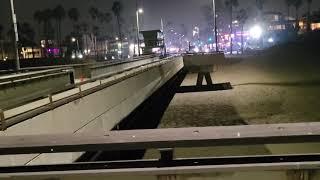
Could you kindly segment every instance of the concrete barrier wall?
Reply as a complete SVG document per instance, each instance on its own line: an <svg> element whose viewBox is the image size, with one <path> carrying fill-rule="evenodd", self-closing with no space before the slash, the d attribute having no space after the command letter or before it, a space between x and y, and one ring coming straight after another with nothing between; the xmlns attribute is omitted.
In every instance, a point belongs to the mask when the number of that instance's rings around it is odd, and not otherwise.
<svg viewBox="0 0 320 180"><path fill-rule="evenodd" d="M29 73L15 75L13 76L5 76L1 78L2 83L0 83L0 109L4 110L15 107L19 105L24 104L28 102L60 91L65 90L69 88L73 85L74 81L74 72L71 70L51 70L46 73L41 71L38 73L31 73L31 75L28 75Z"/></svg>
<svg viewBox="0 0 320 180"><path fill-rule="evenodd" d="M185 55L184 58L184 63L185 67L200 66L209 66L223 64L226 62L226 59L224 54L195 54L193 55Z"/></svg>
<svg viewBox="0 0 320 180"><path fill-rule="evenodd" d="M191 55L186 55L182 58L184 58L184 63L185 67L188 71L193 73L204 72L213 72L215 66L219 65L224 64L226 63L226 59L224 54L189 54Z"/></svg>
<svg viewBox="0 0 320 180"><path fill-rule="evenodd" d="M151 58L142 60L134 61L126 63L122 63L111 65L113 66L107 65L102 65L94 66L90 68L91 76L91 78L96 78L100 76L104 76L115 72L123 71L123 70L135 67L154 62L159 61L159 58L157 57L153 57L155 58Z"/></svg>
<svg viewBox="0 0 320 180"><path fill-rule="evenodd" d="M106 131L110 130L125 117L131 113L134 109L165 83L174 76L177 72L183 68L183 62L182 57L175 57L175 58L160 66L152 68L146 71L95 93L91 94L73 102L64 105L53 110L39 115L33 118L11 127L1 134L5 136L16 135L31 135L65 133L78 133L94 131ZM53 154L6 156L0 156L0 166L34 164L71 163L83 153L63 153L61 154Z"/></svg>

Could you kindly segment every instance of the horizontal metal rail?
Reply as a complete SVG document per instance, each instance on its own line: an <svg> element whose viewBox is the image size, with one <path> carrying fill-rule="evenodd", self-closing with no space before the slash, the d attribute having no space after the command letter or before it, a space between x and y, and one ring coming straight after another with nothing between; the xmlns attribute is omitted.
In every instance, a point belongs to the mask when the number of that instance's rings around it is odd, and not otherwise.
<svg viewBox="0 0 320 180"><path fill-rule="evenodd" d="M60 65L46 66L33 67L29 67L21 68L21 70L19 72L25 73L23 72L37 71L41 70L58 69L62 69L80 67L87 66L96 65L98 63L86 63L81 64L77 63L79 64ZM143 56L135 57L131 59L121 60L116 60L100 62L99 61L98 64L105 64L114 65L120 64L137 61L145 59L154 57L154 55L145 55ZM15 73L17 71L11 70L0 70L0 74L4 75L7 74L11 73Z"/></svg>
<svg viewBox="0 0 320 180"><path fill-rule="evenodd" d="M0 167L0 174L7 173L7 174L18 173L25 173L29 174L36 173L53 173L58 174L73 173L83 171L82 173L89 173L93 171L108 172L131 172L139 170L147 172L152 170L156 175L165 174L173 173L174 174L178 173L171 170L175 169L180 170L180 173L193 173L196 169L198 174L202 168L207 168L212 167L211 172L222 171L264 170L289 170L320 169L320 154L310 154L304 155L258 156L230 157L208 158L178 159L174 159L170 161L152 160L117 161L103 162L90 162L67 164L22 166Z"/></svg>
<svg viewBox="0 0 320 180"><path fill-rule="evenodd" d="M242 145L273 144L320 142L320 123L300 123L296 124L284 124L262 125L235 126L217 127L190 128L170 129L142 130L120 131L114 131L98 134L82 134L76 135L72 134L52 135L18 136L5 137L5 136L0 137L0 155L21 154L51 153L68 152L104 151L132 150L166 148L189 147L229 146Z"/></svg>
<svg viewBox="0 0 320 180"><path fill-rule="evenodd" d="M72 69L68 68L70 69L55 69L39 71L35 72L31 72L27 73L19 74L5 76L1 76L0 79L0 84L14 83L17 82L26 81L30 79L37 78L39 78L52 75L64 73L63 74L69 73L67 72L72 71Z"/></svg>

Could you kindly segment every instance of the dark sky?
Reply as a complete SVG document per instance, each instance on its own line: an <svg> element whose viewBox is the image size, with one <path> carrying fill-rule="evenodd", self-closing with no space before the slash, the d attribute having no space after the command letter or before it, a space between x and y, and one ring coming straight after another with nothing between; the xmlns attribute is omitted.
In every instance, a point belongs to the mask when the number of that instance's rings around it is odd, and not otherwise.
<svg viewBox="0 0 320 180"><path fill-rule="evenodd" d="M161 16L166 21L171 21L177 24L181 24L184 23L190 27L196 25L201 25L204 19L201 11L201 7L206 4L210 4L213 0L139 0L145 11L142 20L142 29L159 29L160 25L160 20ZM62 4L67 9L72 7L76 7L80 9L82 13L82 18L89 22L88 12L87 14L89 6L95 6L105 11L110 11L113 0L15 0L16 8L19 22L32 22L33 18L33 12L36 10L54 7L58 4ZM7 26L10 21L10 11L9 0L0 0L0 24ZM286 8L284 4L283 0L269 0L265 6L265 10L286 12ZM133 18L135 15L135 0L122 0L125 6L125 11L123 17L125 19L129 17ZM256 0L238 0L242 7L246 7L253 6L255 1ZM320 5L320 0L314 0L313 9L319 9ZM65 23L68 28L70 28L71 24L68 20ZM301 12L306 12L306 4L301 10Z"/></svg>

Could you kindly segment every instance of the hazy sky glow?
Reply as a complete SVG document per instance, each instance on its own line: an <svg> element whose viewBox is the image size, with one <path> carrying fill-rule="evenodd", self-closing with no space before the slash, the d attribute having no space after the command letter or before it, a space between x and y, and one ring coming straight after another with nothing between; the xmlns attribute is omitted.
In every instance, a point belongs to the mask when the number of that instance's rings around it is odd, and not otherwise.
<svg viewBox="0 0 320 180"><path fill-rule="evenodd" d="M164 18L167 21L171 21L177 24L185 24L190 27L194 25L203 23L204 18L200 8L206 4L210 4L212 0L140 0L140 4L144 9L144 13L142 17L142 29L159 29L160 25L160 18ZM39 9L52 8L61 3L66 9L73 7L79 8L82 13L82 17L83 21L89 21L89 19L87 11L90 6L94 6L106 11L110 11L113 0L41 0L15 0L18 17L18 22L27 22L32 23L33 19L33 12ZM4 26L9 26L10 18L10 13L9 0L0 0L0 23ZM270 11L278 11L287 12L283 0L269 0L265 6L265 10ZM123 19L133 19L135 15L135 0L122 0L125 6L125 11L123 15ZM244 7L254 6L255 0L239 0L239 3ZM320 5L320 0L314 0L313 9L319 9ZM301 10L301 12L306 12L306 4ZM70 29L70 23L66 22L66 27ZM292 13L296 12L292 7Z"/></svg>

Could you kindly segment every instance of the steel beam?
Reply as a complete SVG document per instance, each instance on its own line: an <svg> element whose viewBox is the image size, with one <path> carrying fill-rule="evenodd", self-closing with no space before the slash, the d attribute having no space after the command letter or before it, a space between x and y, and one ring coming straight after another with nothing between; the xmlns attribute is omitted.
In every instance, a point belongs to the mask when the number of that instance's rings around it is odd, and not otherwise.
<svg viewBox="0 0 320 180"><path fill-rule="evenodd" d="M225 171L230 172L242 171L277 170L285 171L286 170L302 170L306 169L313 170L320 169L320 154L310 154L308 155L271 156L254 156L232 157L208 158L186 159L177 159L168 161L156 160L117 161L103 162L78 163L68 164L41 165L25 166L1 167L0 170L0 174L15 175L21 174L22 176L35 175L44 175L48 174L51 175L56 174L60 175L71 174L92 174L90 173L112 174L119 173L117 174L130 173L146 173L144 175L161 175L198 173L217 172Z"/></svg>
<svg viewBox="0 0 320 180"><path fill-rule="evenodd" d="M158 149L165 148L188 147L230 146L241 145L272 144L297 143L320 142L320 123L298 123L296 124L284 124L262 125L235 126L217 127L190 128L170 129L141 130L119 131L114 131L102 133L90 134L73 134L51 135L10 136L4 136L0 137L0 155L19 154L51 153L66 152L101 151L131 150L148 149L153 148Z"/></svg>

